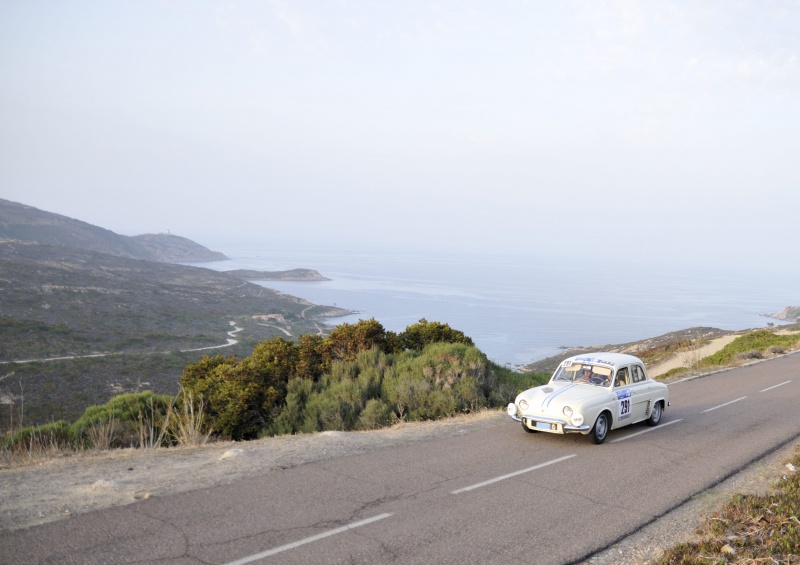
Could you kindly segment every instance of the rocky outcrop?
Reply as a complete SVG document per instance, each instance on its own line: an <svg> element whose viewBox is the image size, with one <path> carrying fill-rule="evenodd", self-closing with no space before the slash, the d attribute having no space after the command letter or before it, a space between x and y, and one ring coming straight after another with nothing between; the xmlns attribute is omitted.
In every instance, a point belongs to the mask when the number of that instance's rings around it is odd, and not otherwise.
<svg viewBox="0 0 800 565"><path fill-rule="evenodd" d="M800 307L794 306L790 306L785 308L781 311L777 313L768 315L771 317L782 320L791 321L796 321L800 322Z"/></svg>
<svg viewBox="0 0 800 565"><path fill-rule="evenodd" d="M225 273L247 281L264 281L269 280L292 281L328 281L329 279L321 275L317 270L298 268L284 271L235 270L225 271Z"/></svg>

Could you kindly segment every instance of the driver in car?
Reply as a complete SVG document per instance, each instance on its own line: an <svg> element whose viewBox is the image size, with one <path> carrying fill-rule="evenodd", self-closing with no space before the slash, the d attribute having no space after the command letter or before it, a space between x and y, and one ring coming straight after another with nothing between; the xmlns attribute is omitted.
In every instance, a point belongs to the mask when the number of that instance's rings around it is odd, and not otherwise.
<svg viewBox="0 0 800 565"><path fill-rule="evenodd" d="M575 382L583 382L587 383L591 382L592 370L590 366L584 366L580 375L576 378Z"/></svg>

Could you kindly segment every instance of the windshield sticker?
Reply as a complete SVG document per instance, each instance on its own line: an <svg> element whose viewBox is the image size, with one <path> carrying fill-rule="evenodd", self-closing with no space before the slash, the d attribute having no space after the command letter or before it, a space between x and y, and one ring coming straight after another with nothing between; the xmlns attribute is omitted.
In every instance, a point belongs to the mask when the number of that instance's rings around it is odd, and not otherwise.
<svg viewBox="0 0 800 565"><path fill-rule="evenodd" d="M573 359L578 362L601 364L609 366L614 368L615 364L611 361L609 361L598 358L586 356L577 357Z"/></svg>

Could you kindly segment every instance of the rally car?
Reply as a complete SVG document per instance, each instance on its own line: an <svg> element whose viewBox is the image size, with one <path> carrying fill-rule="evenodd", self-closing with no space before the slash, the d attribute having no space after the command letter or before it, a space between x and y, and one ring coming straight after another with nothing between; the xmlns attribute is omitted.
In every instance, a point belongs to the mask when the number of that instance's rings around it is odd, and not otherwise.
<svg viewBox="0 0 800 565"><path fill-rule="evenodd" d="M598 352L569 357L560 364L547 384L523 391L508 405L507 412L514 420L520 421L526 432L544 432L557 434L578 433L589 435L594 443L600 444L604 442L609 431L642 421L652 426L658 425L669 402L668 387L663 383L654 380L648 376L644 363L637 357L625 354L605 352Z"/></svg>

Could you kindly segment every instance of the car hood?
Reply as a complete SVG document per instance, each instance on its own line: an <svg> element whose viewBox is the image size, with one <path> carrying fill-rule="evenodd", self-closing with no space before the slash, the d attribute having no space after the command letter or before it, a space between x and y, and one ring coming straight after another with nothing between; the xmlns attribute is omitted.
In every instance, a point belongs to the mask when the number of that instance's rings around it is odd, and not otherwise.
<svg viewBox="0 0 800 565"><path fill-rule="evenodd" d="M592 399L599 400L612 397L612 393L608 389L584 383L566 383L550 383L524 391L516 397L515 404L519 405L520 401L524 399L529 406L522 411L526 414L536 414L549 415L553 417L561 417L563 407L567 405L574 409L580 409L585 402Z"/></svg>

